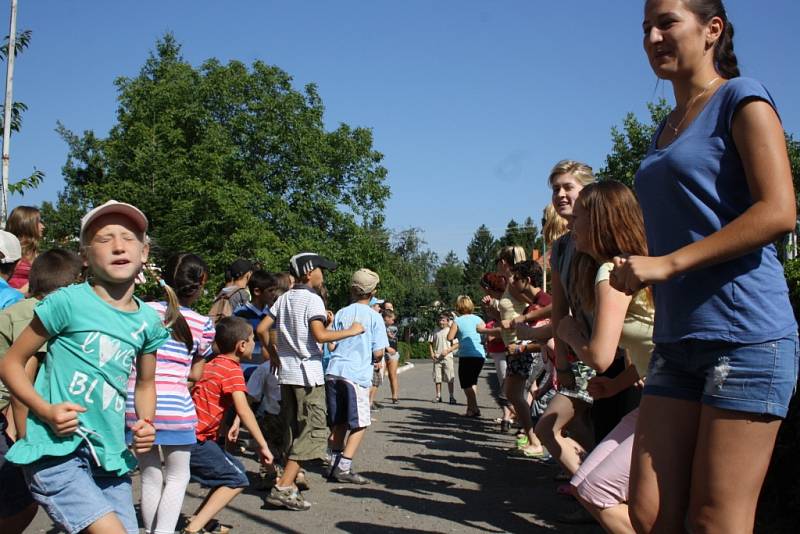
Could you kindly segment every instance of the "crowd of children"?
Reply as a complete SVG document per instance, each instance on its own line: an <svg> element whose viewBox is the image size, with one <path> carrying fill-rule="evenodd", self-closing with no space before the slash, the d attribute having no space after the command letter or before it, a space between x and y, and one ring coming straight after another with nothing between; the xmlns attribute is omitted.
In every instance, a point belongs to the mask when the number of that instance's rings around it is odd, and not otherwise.
<svg viewBox="0 0 800 534"><path fill-rule="evenodd" d="M574 160L558 161L547 179L553 194L543 231L549 254L542 263L528 259L528 251L512 246L500 249L495 271L482 275L480 313L468 295L454 301L455 316L443 314L429 340L436 403L443 401L443 382L454 405L456 374L466 399L465 417L481 418L476 389L488 354L495 365L501 433L519 427L511 454L526 458L553 458L562 468L560 492L572 497L608 532L752 531L756 504L776 436L798 378L798 333L773 241L796 225L795 198L783 134L773 98L760 82L740 76L733 48L733 32L721 0L647 0L644 12L644 48L654 73L672 84L677 104L656 131L635 178L636 192L613 180L596 182L590 166ZM361 268L350 279L351 304L334 313L327 309L323 274L337 264L315 253L292 256L288 273L268 273L243 258L233 263L207 317L191 309L209 281L208 267L197 254L173 255L154 275L166 294L163 301L143 303L133 292L149 257L148 220L138 208L112 200L89 211L80 222L80 256L58 248L38 253L43 224L36 208L15 209L0 240L0 532L23 532L40 507L66 532L139 533L129 473L139 462L142 488L141 515L147 533L174 533L190 479L210 489L182 532L228 532L214 517L250 483L242 462L226 448L244 426L264 467L276 476L266 502L292 510L309 510L303 464L324 459L330 480L356 484L369 483L352 465L372 420L373 397L387 368L393 402L399 403L397 335L393 306L376 298L379 275Z"/></svg>

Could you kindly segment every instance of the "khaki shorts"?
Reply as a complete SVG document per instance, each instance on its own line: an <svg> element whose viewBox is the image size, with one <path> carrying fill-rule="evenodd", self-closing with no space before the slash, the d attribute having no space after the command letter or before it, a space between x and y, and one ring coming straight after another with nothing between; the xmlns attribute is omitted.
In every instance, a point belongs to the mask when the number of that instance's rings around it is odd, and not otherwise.
<svg viewBox="0 0 800 534"><path fill-rule="evenodd" d="M291 442L288 453L288 460L303 461L324 458L327 444L327 439L329 432L326 422L326 409L325 386L297 386L283 384L281 388L282 399L280 416L291 433Z"/></svg>
<svg viewBox="0 0 800 534"><path fill-rule="evenodd" d="M455 376L453 358L452 353L445 356L438 356L434 359L433 370L433 379L436 384L442 383L442 381L449 383L454 380Z"/></svg>

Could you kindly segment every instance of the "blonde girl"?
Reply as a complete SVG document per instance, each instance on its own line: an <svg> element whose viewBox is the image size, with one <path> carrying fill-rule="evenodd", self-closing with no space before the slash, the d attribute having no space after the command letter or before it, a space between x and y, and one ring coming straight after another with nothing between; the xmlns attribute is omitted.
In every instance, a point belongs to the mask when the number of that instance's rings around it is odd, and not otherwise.
<svg viewBox="0 0 800 534"><path fill-rule="evenodd" d="M18 263L10 280L9 285L25 294L28 290L28 278L32 264L39 252L39 243L42 239L45 226L42 222L40 209L29 206L18 206L10 212L6 226L6 230L15 235L20 242L22 257Z"/></svg>
<svg viewBox="0 0 800 534"><path fill-rule="evenodd" d="M81 222L80 241L83 258L90 271L90 281L60 289L49 295L37 306L33 320L8 351L0 366L0 377L14 396L29 408L26 435L9 450L7 459L21 466L33 496L56 524L69 533L83 532L117 534L138 532L129 474L136 462L125 441L125 410L126 388L132 365L136 365L137 381L135 388L136 420L131 427L133 451L140 455L151 448L155 435L152 421L155 411L155 352L169 336L158 315L133 295L135 279L147 257L145 238L148 223L143 213L132 205L111 201L88 212ZM33 386L27 377L24 368L26 361L46 343L47 354Z"/></svg>

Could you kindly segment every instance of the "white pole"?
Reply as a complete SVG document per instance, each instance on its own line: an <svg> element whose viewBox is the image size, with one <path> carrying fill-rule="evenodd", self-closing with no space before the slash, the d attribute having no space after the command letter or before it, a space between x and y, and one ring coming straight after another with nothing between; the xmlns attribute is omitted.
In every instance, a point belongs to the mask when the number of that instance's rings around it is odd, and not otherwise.
<svg viewBox="0 0 800 534"><path fill-rule="evenodd" d="M10 138L12 115L12 104L13 74L15 55L17 0L11 0L11 10L7 62L6 85L4 108L4 121L3 136L2 159L2 198L0 202L0 224L4 229L8 213L8 200L10 149Z"/></svg>

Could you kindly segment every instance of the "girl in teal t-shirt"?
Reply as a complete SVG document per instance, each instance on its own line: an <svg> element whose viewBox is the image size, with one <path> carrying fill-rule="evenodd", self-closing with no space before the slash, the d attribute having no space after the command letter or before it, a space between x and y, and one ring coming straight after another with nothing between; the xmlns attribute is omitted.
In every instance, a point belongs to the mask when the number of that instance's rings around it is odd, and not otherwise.
<svg viewBox="0 0 800 534"><path fill-rule="evenodd" d="M135 466L135 460L126 445L124 420L127 383L133 364L137 368L136 401L137 422L132 427L135 452L146 452L152 445L156 432L151 422L155 411L155 352L169 336L158 315L133 295L135 279L147 257L148 248L144 242L148 219L132 205L110 201L88 213L82 220L80 239L82 255L90 271L90 281L60 289L47 297L36 307L34 319L9 350L0 367L0 375L12 393L30 409L26 434L9 451L6 459L22 467L34 497L56 523L70 533L84 531L111 533L138 532L128 472ZM25 374L24 363L47 341L47 355L33 385Z"/></svg>

